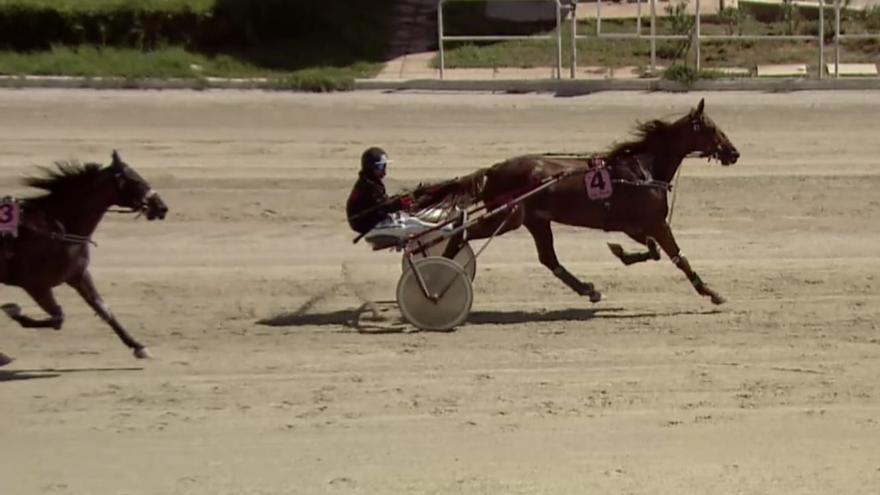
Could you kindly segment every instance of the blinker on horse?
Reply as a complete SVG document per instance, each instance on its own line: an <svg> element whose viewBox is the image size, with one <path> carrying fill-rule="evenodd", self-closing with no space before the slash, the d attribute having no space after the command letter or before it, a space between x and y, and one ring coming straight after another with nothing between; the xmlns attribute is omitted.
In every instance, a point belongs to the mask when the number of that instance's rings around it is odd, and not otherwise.
<svg viewBox="0 0 880 495"><path fill-rule="evenodd" d="M89 270L91 237L105 214L115 205L143 215L149 220L163 220L169 208L147 182L114 151L111 164L106 167L92 163L83 165L59 161L54 169L44 168L41 175L25 179L25 185L45 191L43 195L20 200L21 214L16 236L7 242L4 253L0 254L0 283L21 288L48 314L49 318L37 319L24 314L17 304L4 304L1 309L24 328L61 330L65 316L53 293L53 287L66 284L75 289L86 302L113 330L124 344L134 351L136 358L150 358L148 348L132 337L116 318L98 293Z"/></svg>

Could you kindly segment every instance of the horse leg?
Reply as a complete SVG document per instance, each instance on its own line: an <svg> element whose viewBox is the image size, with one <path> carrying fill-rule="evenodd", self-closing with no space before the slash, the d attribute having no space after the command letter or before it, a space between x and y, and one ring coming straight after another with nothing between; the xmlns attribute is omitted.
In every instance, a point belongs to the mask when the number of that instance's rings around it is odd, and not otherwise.
<svg viewBox="0 0 880 495"><path fill-rule="evenodd" d="M513 207L510 213L506 215L499 215L482 222L478 222L472 226L466 229L468 240L477 240L490 238L494 235L499 236L505 233L516 229L523 225L524 217L524 210L521 204ZM451 259L461 250L465 242L465 230L451 237L442 256Z"/></svg>
<svg viewBox="0 0 880 495"><path fill-rule="evenodd" d="M627 266L633 264L647 261L660 259L660 252L656 241L652 238L648 237L641 231L636 231L632 232L625 232L628 236L637 242L648 247L648 251L644 252L626 252L620 244L612 243L607 244L612 253L623 262Z"/></svg>
<svg viewBox="0 0 880 495"><path fill-rule="evenodd" d="M601 300L601 293L595 290L594 285L588 282L582 282L560 264L556 255L553 242L553 235L549 221L540 219L530 219L525 222L526 227L532 235L537 249L540 262L551 271L558 278L570 288L580 295L589 297L591 302L597 302Z"/></svg>
<svg viewBox="0 0 880 495"><path fill-rule="evenodd" d="M685 274L695 289L699 294L710 298L713 304L722 304L726 302L726 299L710 288L701 279L698 275L691 267L687 259L681 253L668 224L664 222L662 225L652 231L650 236L655 239L670 258L673 263Z"/></svg>
<svg viewBox="0 0 880 495"><path fill-rule="evenodd" d="M6 304L0 307L10 318L17 322L24 328L52 328L56 330L61 330L64 321L64 317L62 309L57 303L55 299L51 288L47 287L39 288L23 288L31 297L50 317L46 319L35 319L23 314L20 307L16 304Z"/></svg>
<svg viewBox="0 0 880 495"><path fill-rule="evenodd" d="M112 313L110 309L103 301L94 285L92 278L89 272L86 270L79 275L66 282L76 290L101 319L107 323L126 346L134 350L135 357L142 359L151 357L148 349L137 341L125 330Z"/></svg>

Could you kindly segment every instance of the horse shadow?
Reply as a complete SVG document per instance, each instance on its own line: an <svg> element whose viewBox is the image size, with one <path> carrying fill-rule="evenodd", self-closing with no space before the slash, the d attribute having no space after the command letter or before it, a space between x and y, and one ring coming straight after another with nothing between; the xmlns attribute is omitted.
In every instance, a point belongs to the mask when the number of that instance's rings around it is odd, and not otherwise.
<svg viewBox="0 0 880 495"><path fill-rule="evenodd" d="M280 314L257 321L258 325L274 327L326 326L342 326L354 329L363 333L403 333L415 331L398 315L393 301L382 301L375 303L366 303L359 308L315 313L293 312ZM717 309L697 310L631 312L625 307L596 307L592 308L570 308L554 310L514 310L474 311L470 313L465 325L510 325L531 323L586 322L598 319L634 319L693 315L700 316L718 314L722 311Z"/></svg>
<svg viewBox="0 0 880 495"><path fill-rule="evenodd" d="M357 308L324 312L309 312L303 309L292 312L287 312L259 320L255 324L272 327L330 326L341 326L356 330L360 333L378 334L387 333L405 333L408 329L397 313L393 302L386 301L368 302Z"/></svg>
<svg viewBox="0 0 880 495"><path fill-rule="evenodd" d="M53 373L36 371L38 372L26 370L0 370L0 383L19 381L23 381L45 379L56 378L62 375L59 373Z"/></svg>
<svg viewBox="0 0 880 495"><path fill-rule="evenodd" d="M629 312L628 308L618 307L599 307L597 308L570 308L557 310L511 311L476 311L471 313L468 319L468 324L478 325L485 324L503 325L509 324L568 322L584 322L596 319L635 319L692 315L709 315L722 313L719 309L702 310L690 311L692 310L660 312L649 311L639 312Z"/></svg>
<svg viewBox="0 0 880 495"><path fill-rule="evenodd" d="M103 372L143 371L144 367L113 367L111 368L56 368L34 369L0 369L0 383L9 382L35 380L57 378L64 375L78 373Z"/></svg>

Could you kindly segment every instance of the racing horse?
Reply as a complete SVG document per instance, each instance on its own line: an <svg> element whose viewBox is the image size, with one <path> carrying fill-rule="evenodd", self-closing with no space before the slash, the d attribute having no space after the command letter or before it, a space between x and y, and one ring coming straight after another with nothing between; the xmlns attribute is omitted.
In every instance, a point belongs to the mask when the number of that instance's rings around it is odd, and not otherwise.
<svg viewBox="0 0 880 495"><path fill-rule="evenodd" d="M20 216L14 237L4 239L0 252L0 283L21 288L48 314L48 318L38 319L25 315L17 304L7 304L0 307L8 316L25 328L61 330L65 316L53 294L53 287L66 284L74 288L87 303L112 329L137 358L150 358L150 351L126 331L99 295L89 270L91 237L106 212L114 206L141 213L149 220L164 219L169 208L147 182L114 151L111 164L105 167L94 163L57 162L55 168L44 168L40 175L26 178L23 184L42 190L44 194L0 205L0 221L8 221L14 208L16 217ZM0 363L12 361L8 356L1 356Z"/></svg>
<svg viewBox="0 0 880 495"><path fill-rule="evenodd" d="M592 283L582 281L572 274L559 262L554 247L551 221L572 226L622 232L649 249L643 252L626 252L620 245L608 244L612 251L625 265L659 258L658 244L688 279L699 294L708 297L715 304L723 304L725 299L701 280L681 251L667 221L668 206L667 197L672 182L684 158L695 153L710 160L715 159L725 166L736 163L739 157L737 149L705 112L705 103L702 99L697 107L673 122L654 120L638 124L634 139L617 145L605 154L568 158L550 155L530 155L515 157L442 185L423 198L414 198L419 207L458 201L463 204L481 201L491 209L547 180L560 177L552 186L514 206L508 214L491 218L470 227L451 239L443 255L451 258L462 246L466 239L484 239L526 226L534 240L540 262L571 289L595 303L602 299Z"/></svg>

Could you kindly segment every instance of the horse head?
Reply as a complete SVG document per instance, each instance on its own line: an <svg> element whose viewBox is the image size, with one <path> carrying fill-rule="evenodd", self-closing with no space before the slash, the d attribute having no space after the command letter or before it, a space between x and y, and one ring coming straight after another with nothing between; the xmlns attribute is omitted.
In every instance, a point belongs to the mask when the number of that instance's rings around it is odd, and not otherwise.
<svg viewBox="0 0 880 495"><path fill-rule="evenodd" d="M113 174L117 190L117 199L115 203L118 206L131 208L144 213L148 220L164 219L168 211L168 208L157 192L130 166L121 159L118 153L115 149L112 154L112 162L109 168Z"/></svg>
<svg viewBox="0 0 880 495"><path fill-rule="evenodd" d="M683 127L687 133L687 138L692 151L699 153L701 157L718 160L722 165L726 166L736 163L740 155L738 151L726 135L705 112L705 104L702 98L697 107L690 112L683 120L687 127Z"/></svg>

